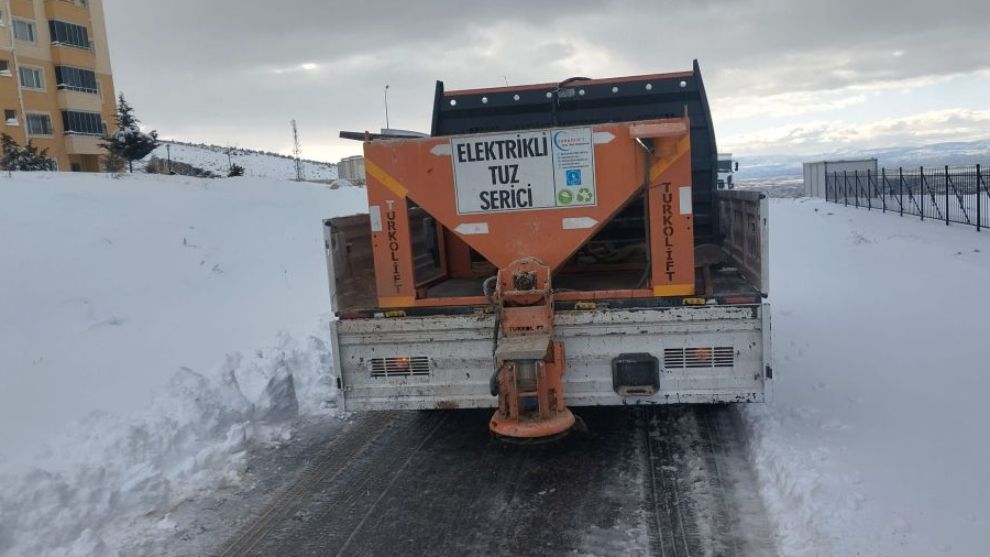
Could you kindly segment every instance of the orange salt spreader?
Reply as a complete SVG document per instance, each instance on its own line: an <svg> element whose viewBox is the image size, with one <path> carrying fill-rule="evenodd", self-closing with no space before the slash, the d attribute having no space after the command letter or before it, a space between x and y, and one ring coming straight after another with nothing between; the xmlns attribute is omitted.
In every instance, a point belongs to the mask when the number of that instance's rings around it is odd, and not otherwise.
<svg viewBox="0 0 990 557"><path fill-rule="evenodd" d="M489 429L502 438L521 440L550 438L567 432L576 422L567 405L562 379L568 368L564 346L554 335L555 303L592 304L599 300L695 295L695 215L692 191L692 124L687 107L689 95L678 96L691 72L607 80L575 79L562 84L444 92L438 83L433 137L415 137L363 134L377 307L394 312L411 312L423 308L489 305L496 316L492 390L499 400ZM574 256L631 206L642 221L646 262L638 267L593 268ZM586 282L582 288L554 289L557 279ZM458 119L457 129L446 135L440 118ZM608 280L622 271L635 277L622 285ZM622 112L636 100L652 109ZM481 272L490 274L480 290L473 280ZM700 126L710 132L710 120Z"/></svg>

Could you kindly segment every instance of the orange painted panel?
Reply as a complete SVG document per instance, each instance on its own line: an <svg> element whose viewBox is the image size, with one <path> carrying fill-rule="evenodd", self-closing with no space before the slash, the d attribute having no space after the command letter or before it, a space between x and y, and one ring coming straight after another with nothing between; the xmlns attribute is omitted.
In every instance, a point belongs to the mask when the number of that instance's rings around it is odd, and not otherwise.
<svg viewBox="0 0 990 557"><path fill-rule="evenodd" d="M381 307L406 307L414 305L416 296L411 243L409 235L408 205L406 199L398 196L385 188L373 187L374 177L368 175L368 187L371 230L375 267L376 286Z"/></svg>
<svg viewBox="0 0 990 557"><path fill-rule="evenodd" d="M694 245L692 203L692 188L689 140L685 135L685 140L675 143L671 142L656 150L670 152L669 156L663 156L652 166L650 191L648 195L650 223L651 273L651 285L656 296L672 296L693 295L695 291Z"/></svg>
<svg viewBox="0 0 990 557"><path fill-rule="evenodd" d="M373 189L382 188L397 196L406 195L496 266L502 268L520 257L535 257L554 270L568 260L572 254L603 226L635 195L641 191L646 180L644 151L629 133L630 124L607 124L592 126L596 141L594 145L596 204L592 206L557 207L477 214L458 214L450 137L377 141L365 143L365 156L369 179L369 197ZM540 183L539 187L553 187Z"/></svg>

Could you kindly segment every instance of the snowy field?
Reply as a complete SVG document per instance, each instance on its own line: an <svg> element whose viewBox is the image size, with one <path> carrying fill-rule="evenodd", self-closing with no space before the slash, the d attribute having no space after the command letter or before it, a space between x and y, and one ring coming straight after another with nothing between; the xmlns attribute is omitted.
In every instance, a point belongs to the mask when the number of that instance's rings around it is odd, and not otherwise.
<svg viewBox="0 0 990 557"><path fill-rule="evenodd" d="M990 487L986 470L990 446L985 440L990 408L983 399L990 390L990 375L985 352L990 312L990 234L965 226L952 226L847 208L817 200L773 200L771 223L771 293L775 371L775 402L765 407L747 407L746 415L753 434L754 457L767 505L778 523L782 553L789 556L986 556L985 532L990 530Z"/></svg>
<svg viewBox="0 0 990 557"><path fill-rule="evenodd" d="M165 161L170 150L172 160L189 164L195 167L212 172L221 176L226 176L232 162L245 168L245 176L252 177L288 180L296 180L296 169L295 160L290 157L244 150L234 148L229 159L225 147L204 145L194 145L179 143L163 144L144 160L148 160L153 156ZM332 181L337 178L337 169L335 164L303 160L303 180L318 182Z"/></svg>
<svg viewBox="0 0 990 557"><path fill-rule="evenodd" d="M244 481L253 448L291 439L293 417L332 415L334 392L322 373L330 363L325 320L329 309L320 220L366 209L364 190L250 178L215 180L155 176L109 177L59 174L0 177L0 414L0 556L162 555L176 533L177 509ZM984 432L990 413L982 398L990 383L981 348L986 337L990 300L981 289L990 281L990 235L965 227L926 223L803 199L774 199L771 206L775 403L745 408L755 466L783 556L984 556L983 532L990 528L990 487L984 467L990 455Z"/></svg>
<svg viewBox="0 0 990 557"><path fill-rule="evenodd" d="M113 180L105 175L39 173L0 177L0 377L0 468L12 474L0 478L0 555L7 557L62 555L113 555L106 547L128 547L153 537L140 533L152 516L160 534L168 534L168 510L200 490L237 479L248 443L286 434L281 426L295 414L329 412L334 393L323 374L330 354L324 344L329 303L321 224L322 218L367 210L365 190L252 178L214 180L138 175ZM24 474L28 462L37 468Z"/></svg>

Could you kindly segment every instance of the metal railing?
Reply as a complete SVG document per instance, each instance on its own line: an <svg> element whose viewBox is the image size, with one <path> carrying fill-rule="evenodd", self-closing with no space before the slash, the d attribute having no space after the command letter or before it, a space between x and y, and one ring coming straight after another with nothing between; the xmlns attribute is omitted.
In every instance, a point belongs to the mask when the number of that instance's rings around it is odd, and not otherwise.
<svg viewBox="0 0 990 557"><path fill-rule="evenodd" d="M894 169L881 169L877 172L834 172L826 174L826 200L835 203L885 212L894 212L902 216L916 216L923 220L927 219L975 226L978 231L990 226L990 173L982 164L974 167L952 168L947 166L936 169L920 167L916 170Z"/></svg>

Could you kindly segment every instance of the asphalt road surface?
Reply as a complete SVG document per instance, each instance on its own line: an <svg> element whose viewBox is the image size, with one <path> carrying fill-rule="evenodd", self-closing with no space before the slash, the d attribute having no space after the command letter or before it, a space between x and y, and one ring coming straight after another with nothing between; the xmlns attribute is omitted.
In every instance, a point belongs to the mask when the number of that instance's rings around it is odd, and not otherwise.
<svg viewBox="0 0 990 557"><path fill-rule="evenodd" d="M354 421L310 455L310 463L267 501L215 556L260 556L535 555L776 556L768 520L757 490L737 410L730 406L575 409L588 429L547 445L519 446L496 441L486 432L490 411L371 412Z"/></svg>

